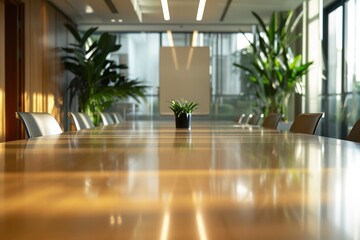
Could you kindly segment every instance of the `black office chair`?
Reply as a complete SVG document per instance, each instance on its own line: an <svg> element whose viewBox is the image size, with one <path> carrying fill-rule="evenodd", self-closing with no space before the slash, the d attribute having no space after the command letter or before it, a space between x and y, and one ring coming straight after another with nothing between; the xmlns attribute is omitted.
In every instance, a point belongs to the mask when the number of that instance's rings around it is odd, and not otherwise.
<svg viewBox="0 0 360 240"><path fill-rule="evenodd" d="M59 134L63 132L60 126L56 120L51 114L47 113L22 112L16 112L17 116L22 122L25 128L28 139L29 138L55 134Z"/></svg>
<svg viewBox="0 0 360 240"><path fill-rule="evenodd" d="M303 113L305 114L301 114L295 118L295 119L289 130L290 132L297 133L311 134L314 135L316 131L318 124L320 120L323 115L323 113Z"/></svg>
<svg viewBox="0 0 360 240"><path fill-rule="evenodd" d="M111 114L112 113L106 112L102 112L98 113L100 114L102 122L104 126L112 124L115 124L115 122Z"/></svg>
<svg viewBox="0 0 360 240"><path fill-rule="evenodd" d="M247 121L247 124L252 125L257 125L259 123L261 116L261 114L250 114Z"/></svg>
<svg viewBox="0 0 360 240"><path fill-rule="evenodd" d="M92 128L94 127L94 125L90 118L88 114L80 112L72 113L74 112L69 112L69 116L72 120L75 126L76 130L78 130Z"/></svg>
<svg viewBox="0 0 360 240"><path fill-rule="evenodd" d="M347 137L347 140L360 143L360 118L354 125L349 133Z"/></svg>
<svg viewBox="0 0 360 240"><path fill-rule="evenodd" d="M266 128L277 129L279 123L281 119L283 114L279 113L270 113L265 117L263 122L262 127Z"/></svg>

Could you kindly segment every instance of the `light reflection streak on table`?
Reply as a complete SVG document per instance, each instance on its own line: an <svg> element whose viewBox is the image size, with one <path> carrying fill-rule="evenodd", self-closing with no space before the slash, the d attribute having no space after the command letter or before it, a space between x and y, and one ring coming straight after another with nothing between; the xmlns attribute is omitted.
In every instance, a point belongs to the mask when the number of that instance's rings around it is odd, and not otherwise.
<svg viewBox="0 0 360 240"><path fill-rule="evenodd" d="M172 122L148 123L129 122L122 125L115 125L29 140L10 142L0 144L0 239L190 239L360 239L360 144L316 136L288 133L223 123L194 122L192 131L174 129Z"/></svg>

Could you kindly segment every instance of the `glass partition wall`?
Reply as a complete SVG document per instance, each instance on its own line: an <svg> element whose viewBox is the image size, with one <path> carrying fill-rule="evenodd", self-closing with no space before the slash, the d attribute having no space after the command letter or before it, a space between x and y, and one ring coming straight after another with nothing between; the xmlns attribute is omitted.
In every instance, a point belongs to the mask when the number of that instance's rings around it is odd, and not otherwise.
<svg viewBox="0 0 360 240"><path fill-rule="evenodd" d="M207 119L224 119L231 120L244 113L247 114L253 111L249 93L250 92L246 91L249 79L244 73L232 65L236 62L245 61L249 58L247 51L250 45L242 33L199 33L195 45L199 47L205 46L210 48L210 60L211 64L210 68L211 96L211 112L210 116L203 116ZM146 101L136 104L136 108L121 110L128 118L135 117L139 119L145 119L149 120L167 118L159 114L158 98L159 88L159 52L161 46L170 46L168 35L165 31L164 33L117 33L119 42L122 46L120 50L112 56L113 59L128 66L126 73L129 78L136 79L143 81L146 85L150 86L146 95ZM172 33L174 46L191 46L192 42L192 33L176 33ZM120 100L115 107L121 105L128 106L129 101L135 104L133 99ZM251 40L252 34L250 33L246 36ZM204 89L199 89L199 91L204 91Z"/></svg>
<svg viewBox="0 0 360 240"><path fill-rule="evenodd" d="M360 48L358 43L360 39L360 0L340 0L325 8L322 15L322 0L310 0L304 3L303 9L305 10L303 28L303 49L307 49L303 53L308 61L315 61L306 79L306 94L301 98L302 106L302 112L324 112L326 117L321 120L319 135L344 139L360 115L360 70L357 66L360 58ZM205 33L199 32L195 46L205 46L210 48L210 55L211 109L211 116L203 116L207 119L226 120L232 120L243 114L253 113L252 98L248 89L249 79L245 72L233 66L233 62L245 64L250 58L248 42L242 33ZM137 104L131 99L120 100L118 104L128 107L130 102L130 109L126 108L119 109L126 117L151 120L167 118L159 114L158 98L159 90L159 58L160 46L170 46L167 32L159 33L116 33L119 42L122 46L119 52L112 55L113 59L129 66L126 73L129 78L138 79L150 86L146 94L146 100ZM172 32L174 46L192 46L192 33ZM252 34L248 33L247 38L251 40Z"/></svg>

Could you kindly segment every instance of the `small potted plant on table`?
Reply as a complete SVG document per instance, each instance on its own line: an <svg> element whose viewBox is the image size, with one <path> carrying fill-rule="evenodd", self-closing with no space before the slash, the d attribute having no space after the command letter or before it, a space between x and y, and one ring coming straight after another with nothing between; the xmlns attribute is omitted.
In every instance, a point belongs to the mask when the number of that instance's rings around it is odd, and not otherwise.
<svg viewBox="0 0 360 240"><path fill-rule="evenodd" d="M174 112L176 128L180 128L191 129L191 117L192 113L198 106L198 104L193 102L188 102L187 100L181 99L179 100L174 100L170 101L170 105L169 108Z"/></svg>

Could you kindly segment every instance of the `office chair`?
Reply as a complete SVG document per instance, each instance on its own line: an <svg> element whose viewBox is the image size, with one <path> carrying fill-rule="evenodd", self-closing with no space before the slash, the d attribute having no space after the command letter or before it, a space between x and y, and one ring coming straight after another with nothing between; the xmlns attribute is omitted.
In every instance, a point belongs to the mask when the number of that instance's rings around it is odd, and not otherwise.
<svg viewBox="0 0 360 240"><path fill-rule="evenodd" d="M263 122L262 127L266 128L277 129L279 123L282 117L282 114L280 113L271 113L267 116L265 117Z"/></svg>
<svg viewBox="0 0 360 240"><path fill-rule="evenodd" d="M114 123L120 123L124 121L124 120L121 114L117 112L113 112L112 114L111 112L112 118L113 116Z"/></svg>
<svg viewBox="0 0 360 240"><path fill-rule="evenodd" d="M360 143L360 120L359 118L352 128L348 135L346 139L350 141L356 142Z"/></svg>
<svg viewBox="0 0 360 240"><path fill-rule="evenodd" d="M112 113L106 112L102 112L98 113L100 114L102 122L104 126L112 124L115 124L115 122L111 114Z"/></svg>
<svg viewBox="0 0 360 240"><path fill-rule="evenodd" d="M314 135L316 131L319 122L323 114L324 113L304 113L306 114L301 114L296 117L294 121L289 130L290 132L297 133L311 134Z"/></svg>
<svg viewBox="0 0 360 240"><path fill-rule="evenodd" d="M247 121L247 124L252 125L256 125L258 124L261 117L261 114L250 114Z"/></svg>
<svg viewBox="0 0 360 240"><path fill-rule="evenodd" d="M246 124L247 120L246 114L241 114L237 121L239 124Z"/></svg>
<svg viewBox="0 0 360 240"><path fill-rule="evenodd" d="M63 132L60 126L56 120L51 114L47 113L22 112L16 112L17 116L22 122L25 128L26 132L28 138L32 138L42 136L55 134L59 134Z"/></svg>
<svg viewBox="0 0 360 240"><path fill-rule="evenodd" d="M94 125L90 118L88 114L80 112L72 113L74 112L69 112L69 116L72 120L75 126L76 130L78 130L92 128L94 127Z"/></svg>

